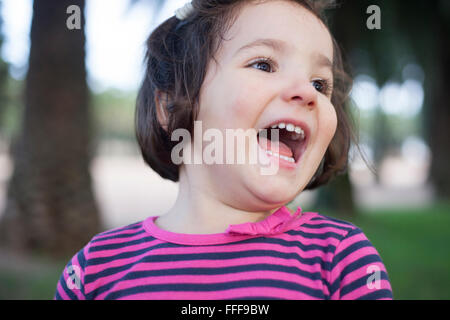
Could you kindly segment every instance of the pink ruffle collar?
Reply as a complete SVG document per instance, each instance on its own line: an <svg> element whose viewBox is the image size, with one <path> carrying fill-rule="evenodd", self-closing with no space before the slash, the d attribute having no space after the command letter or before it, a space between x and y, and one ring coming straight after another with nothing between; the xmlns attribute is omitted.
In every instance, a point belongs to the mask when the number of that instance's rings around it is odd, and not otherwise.
<svg viewBox="0 0 450 320"><path fill-rule="evenodd" d="M230 225L225 232L212 234L193 234L175 233L160 228L154 223L158 216L151 216L144 221L144 227L147 232L154 237L167 242L185 245L212 245L229 243L237 241L244 240L255 237L277 235L296 228L304 223L313 217L315 213L305 212L302 213L300 206L293 215L287 207L283 206L260 222Z"/></svg>
<svg viewBox="0 0 450 320"><path fill-rule="evenodd" d="M290 229L298 220L301 214L301 209L299 206L296 211L293 215L285 205L280 208L265 219L261 221L253 223L250 222L241 224L230 225L225 232L231 235L273 235L282 233Z"/></svg>

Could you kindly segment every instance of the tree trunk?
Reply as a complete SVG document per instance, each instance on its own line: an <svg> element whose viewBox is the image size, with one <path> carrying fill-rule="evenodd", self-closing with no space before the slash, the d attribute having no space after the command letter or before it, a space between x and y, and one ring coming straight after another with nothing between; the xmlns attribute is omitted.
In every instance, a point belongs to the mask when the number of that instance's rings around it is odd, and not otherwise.
<svg viewBox="0 0 450 320"><path fill-rule="evenodd" d="M327 185L320 188L318 197L315 206L322 211L323 214L327 215L326 212L335 213L340 217L345 218L343 219L354 218L357 214L357 212L353 196L353 188L348 173L338 176Z"/></svg>
<svg viewBox="0 0 450 320"><path fill-rule="evenodd" d="M99 214L93 194L89 169L91 154L91 122L88 105L89 99L86 81L84 19L84 0L34 0L31 32L31 44L25 92L25 108L21 131L14 143L11 151L14 161L14 169L8 188L6 208L0 223L0 239L3 244L12 249L61 257L66 257L86 244L92 236L101 230ZM81 30L69 30L65 23L70 14L65 13L69 5L78 5L81 10L82 19Z"/></svg>
<svg viewBox="0 0 450 320"><path fill-rule="evenodd" d="M337 176L326 185L319 188L318 196L314 205L325 212L329 211L335 213L344 218L354 217L357 213L356 207L353 195L353 187L350 180L348 172L344 174ZM355 8L355 4L346 3L346 5L341 7L338 11L334 12L329 18L331 31L339 43L344 58L347 63L351 63L349 55L358 43L357 40L358 35L355 31L356 30L351 24L356 13L359 10Z"/></svg>
<svg viewBox="0 0 450 320"><path fill-rule="evenodd" d="M431 79L427 79L427 87L431 93L430 106L427 119L428 139L432 155L430 174L430 179L435 188L437 199L443 201L450 201L450 168L449 164L450 154L450 147L449 143L450 131L450 92L447 87L447 79L450 72L450 42L447 35L450 31L450 22L446 23L443 14L436 24L436 33L439 40L436 44L436 54L433 63L435 64Z"/></svg>

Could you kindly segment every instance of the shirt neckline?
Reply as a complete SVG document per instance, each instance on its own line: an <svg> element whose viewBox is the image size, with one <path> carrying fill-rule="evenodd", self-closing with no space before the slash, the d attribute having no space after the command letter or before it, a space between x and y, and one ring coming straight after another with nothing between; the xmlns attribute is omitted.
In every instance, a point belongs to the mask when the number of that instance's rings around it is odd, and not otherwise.
<svg viewBox="0 0 450 320"><path fill-rule="evenodd" d="M307 221L312 217L311 212L303 212L299 206L293 215L286 206L282 206L268 217L261 221L253 223L250 222L241 224L230 225L224 233L204 234L188 234L171 232L160 228L154 223L158 216L151 216L144 220L143 226L147 233L158 239L163 240L167 242L186 245L205 245L222 244L244 240L264 236L273 236L293 229L301 225Z"/></svg>

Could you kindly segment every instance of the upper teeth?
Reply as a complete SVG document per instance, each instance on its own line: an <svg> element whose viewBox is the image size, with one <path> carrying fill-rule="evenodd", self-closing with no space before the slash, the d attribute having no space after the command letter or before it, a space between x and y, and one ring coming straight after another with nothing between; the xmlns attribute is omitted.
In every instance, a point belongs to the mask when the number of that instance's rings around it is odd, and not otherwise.
<svg viewBox="0 0 450 320"><path fill-rule="evenodd" d="M300 138L300 137L304 138L305 135L303 129L298 126L293 125L295 124L280 122L282 123L275 124L270 127L274 129L276 128L285 129L290 132L296 132L291 135L292 140L293 139L296 140Z"/></svg>

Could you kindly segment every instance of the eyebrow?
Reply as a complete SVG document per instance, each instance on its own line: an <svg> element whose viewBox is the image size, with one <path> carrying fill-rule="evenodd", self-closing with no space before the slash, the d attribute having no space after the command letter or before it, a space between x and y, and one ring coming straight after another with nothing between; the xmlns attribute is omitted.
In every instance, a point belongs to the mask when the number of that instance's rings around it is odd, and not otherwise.
<svg viewBox="0 0 450 320"><path fill-rule="evenodd" d="M264 46L268 47L272 49L277 52L282 53L287 50L287 46L286 42L277 39L265 38L260 38L245 45L238 49L235 53L235 55L242 51L244 51L255 47ZM333 64L328 57L318 52L314 52L313 56L318 66L324 67L328 68L333 69Z"/></svg>

